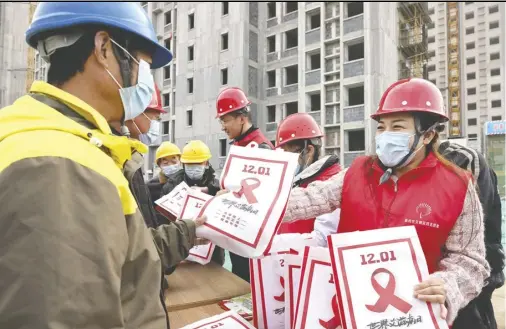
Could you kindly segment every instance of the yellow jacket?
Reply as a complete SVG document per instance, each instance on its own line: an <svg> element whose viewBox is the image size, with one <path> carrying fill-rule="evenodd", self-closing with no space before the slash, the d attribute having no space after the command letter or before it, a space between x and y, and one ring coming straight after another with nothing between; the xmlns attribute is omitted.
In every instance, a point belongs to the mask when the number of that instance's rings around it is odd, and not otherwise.
<svg viewBox="0 0 506 329"><path fill-rule="evenodd" d="M106 120L95 110L78 98L44 82L34 82L30 92L45 95L64 104L67 112L55 109L38 101L30 95L21 97L12 105L0 110L0 275L0 317L5 327L107 328L128 328L157 329L167 327L166 315L160 300L161 263L151 235L137 209L136 202L122 173L123 165L130 159L133 150L145 153L147 148L140 142L112 135Z"/></svg>

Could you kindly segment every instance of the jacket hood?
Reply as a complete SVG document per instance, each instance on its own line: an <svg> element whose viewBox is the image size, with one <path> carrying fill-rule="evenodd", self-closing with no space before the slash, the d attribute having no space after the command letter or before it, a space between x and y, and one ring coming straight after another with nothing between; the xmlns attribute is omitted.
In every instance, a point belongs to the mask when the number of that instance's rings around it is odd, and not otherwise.
<svg viewBox="0 0 506 329"><path fill-rule="evenodd" d="M90 106L78 98L60 89L42 81L36 81L32 85L29 93L45 95L51 100L75 113L80 120L69 117L29 95L22 96L11 105L0 110L0 142L8 137L18 133L37 130L56 130L66 132L85 139L97 146L106 149L118 166L122 168L123 164L130 159L133 151L147 153L147 147L139 141L113 135L107 122L102 115Z"/></svg>

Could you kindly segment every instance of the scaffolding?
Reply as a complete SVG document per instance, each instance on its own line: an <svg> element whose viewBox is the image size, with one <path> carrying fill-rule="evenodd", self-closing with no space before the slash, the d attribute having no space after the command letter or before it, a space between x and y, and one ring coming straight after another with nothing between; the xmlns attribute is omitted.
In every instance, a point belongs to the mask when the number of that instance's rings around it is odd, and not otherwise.
<svg viewBox="0 0 506 329"><path fill-rule="evenodd" d="M460 91L460 68L459 39L459 21L458 2L447 2L448 46L448 90L450 114L450 127L449 132L451 138L461 137L461 114Z"/></svg>
<svg viewBox="0 0 506 329"><path fill-rule="evenodd" d="M26 81L26 92L29 92L31 86L34 80L35 64L35 51L32 47L28 47L27 56L27 60ZM30 2L29 5L29 22L31 23L37 4L37 2Z"/></svg>
<svg viewBox="0 0 506 329"><path fill-rule="evenodd" d="M428 52L427 31L427 25L432 22L428 12L428 3L420 2L399 2L398 9L400 15L399 24L399 48L404 58L399 62L400 69L399 76L402 78L413 77L428 78L427 73Z"/></svg>

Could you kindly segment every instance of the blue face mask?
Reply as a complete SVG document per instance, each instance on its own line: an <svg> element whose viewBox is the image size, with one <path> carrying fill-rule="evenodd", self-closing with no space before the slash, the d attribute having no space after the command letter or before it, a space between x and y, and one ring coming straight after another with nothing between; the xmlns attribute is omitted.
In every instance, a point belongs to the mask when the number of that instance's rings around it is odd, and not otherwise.
<svg viewBox="0 0 506 329"><path fill-rule="evenodd" d="M423 146L423 145L409 156L402 164L401 162L410 152L410 140L415 134L400 132L384 132L375 137L376 143L376 153L382 163L389 168L398 167L403 167L410 163L415 155Z"/></svg>
<svg viewBox="0 0 506 329"><path fill-rule="evenodd" d="M173 174L181 169L181 165L180 164L176 164L174 165L170 165L162 167L161 169L165 176L167 177Z"/></svg>
<svg viewBox="0 0 506 329"><path fill-rule="evenodd" d="M154 79L151 73L150 65L142 59L139 61L128 52L128 51L111 39L112 42L120 48L127 54L138 64L138 80L136 85L129 87L123 88L107 68L106 70L120 88L119 91L123 106L125 115L124 119L125 121L133 119L145 111L145 110L150 103L153 94L155 90Z"/></svg>
<svg viewBox="0 0 506 329"><path fill-rule="evenodd" d="M160 135L160 122L158 121L152 120L148 118L151 122L149 131L145 134L141 134L140 133L139 138L141 142L147 145L151 145L155 143L158 139Z"/></svg>

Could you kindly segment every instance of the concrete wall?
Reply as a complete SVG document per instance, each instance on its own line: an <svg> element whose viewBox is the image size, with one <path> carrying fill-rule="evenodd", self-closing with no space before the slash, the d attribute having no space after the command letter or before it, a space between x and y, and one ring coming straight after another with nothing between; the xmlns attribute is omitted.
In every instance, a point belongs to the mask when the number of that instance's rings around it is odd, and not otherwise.
<svg viewBox="0 0 506 329"><path fill-rule="evenodd" d="M8 105L12 103L26 92L27 50L28 46L25 42L24 34L29 24L28 18L29 10L29 3L24 3L2 2L0 5L0 99L0 108Z"/></svg>
<svg viewBox="0 0 506 329"><path fill-rule="evenodd" d="M247 45L244 41L249 34L248 11L247 3L229 3L229 15L221 16L221 2L211 3L190 3L178 2L177 33L177 60L175 114L176 114L175 139L176 144L182 148L190 139L199 139L205 142L210 148L213 155L211 162L215 169L220 169L219 146L219 140L227 137L221 130L220 122L215 119L215 105L216 97L222 89L228 86L237 86L248 91L248 60L249 54ZM222 33L228 33L228 50L221 50L221 37ZM222 68L228 68L228 85L221 85L221 72ZM191 12L195 14L195 29L188 30L188 16ZM194 94L189 94L187 90L187 80L191 76L194 80ZM186 118L188 109L193 111L193 125L188 127ZM194 61L188 62L188 49L190 45L194 45Z"/></svg>
<svg viewBox="0 0 506 329"><path fill-rule="evenodd" d="M398 75L398 18L397 3L393 2L389 3L384 3L364 2L365 16L364 25L365 31L364 36L365 46L365 96L365 127L366 153L373 154L375 149L374 139L376 127L376 122L370 118L370 115L375 112L383 93L391 83L397 81Z"/></svg>

